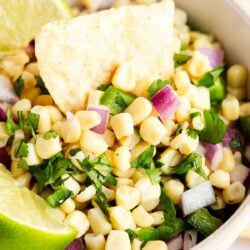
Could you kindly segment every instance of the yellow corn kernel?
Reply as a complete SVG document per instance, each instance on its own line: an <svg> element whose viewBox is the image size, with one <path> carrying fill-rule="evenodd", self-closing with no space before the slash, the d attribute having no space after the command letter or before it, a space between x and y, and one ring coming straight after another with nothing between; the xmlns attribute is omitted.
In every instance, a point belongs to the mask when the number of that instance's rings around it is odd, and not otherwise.
<svg viewBox="0 0 250 250"><path fill-rule="evenodd" d="M161 171L166 174L171 172L173 167L177 165L181 162L182 158L181 155L178 150L170 148L168 148L162 153L161 153L159 161L163 163L164 164L161 168Z"/></svg>
<svg viewBox="0 0 250 250"><path fill-rule="evenodd" d="M60 209L65 213L67 214L72 213L75 209L76 208L74 200L72 198L68 198L61 206L60 204Z"/></svg>
<svg viewBox="0 0 250 250"><path fill-rule="evenodd" d="M60 142L59 136L57 136L54 138L46 139L42 136L38 136L36 141L35 144L35 148L37 155L43 159L48 159L52 157L54 155L60 152L62 149Z"/></svg>
<svg viewBox="0 0 250 250"><path fill-rule="evenodd" d="M31 109L31 113L34 113L39 115L39 121L37 131L39 133L44 133L50 130L51 128L51 122L49 112L47 108L45 107L36 105Z"/></svg>
<svg viewBox="0 0 250 250"><path fill-rule="evenodd" d="M31 88L23 90L20 96L20 99L29 99L32 104L34 104L34 103L37 98L41 93L41 92L40 88L34 87Z"/></svg>
<svg viewBox="0 0 250 250"><path fill-rule="evenodd" d="M24 187L29 188L30 184L30 183L32 176L29 172L25 172L24 174L16 178L16 180L18 184L19 187Z"/></svg>
<svg viewBox="0 0 250 250"><path fill-rule="evenodd" d="M160 143L163 138L166 134L167 133L166 129L159 119L153 116L150 116L143 121L140 126L140 134L143 140L153 145L156 145Z"/></svg>
<svg viewBox="0 0 250 250"><path fill-rule="evenodd" d="M140 200L140 191L139 189L134 187L128 186L123 185L123 186L118 187L116 191L116 204L119 206L121 206L128 210L130 210L137 206L139 204Z"/></svg>
<svg viewBox="0 0 250 250"><path fill-rule="evenodd" d="M100 135L96 133L89 130L87 130L82 132L80 140L81 148L86 151L91 153L98 154L98 155L104 153L108 148L108 146L104 138Z"/></svg>
<svg viewBox="0 0 250 250"><path fill-rule="evenodd" d="M27 88L35 87L36 85L36 80L33 74L27 71L23 71L22 76L23 81L24 79L24 89L29 89Z"/></svg>
<svg viewBox="0 0 250 250"><path fill-rule="evenodd" d="M111 130L107 129L105 131L104 138L107 143L109 148L112 148L115 142L115 136L113 132Z"/></svg>
<svg viewBox="0 0 250 250"><path fill-rule="evenodd" d="M246 86L248 78L248 70L243 65L235 64L236 65L232 65L227 71L227 83L230 87L235 88L243 88Z"/></svg>
<svg viewBox="0 0 250 250"><path fill-rule="evenodd" d="M124 178L129 178L134 174L136 169L134 168L130 168L126 171L123 171L116 168L113 169L113 174L119 177Z"/></svg>
<svg viewBox="0 0 250 250"><path fill-rule="evenodd" d="M133 148L139 143L140 139L139 135L136 133L134 133L134 134L130 136L126 136L120 139L119 142L120 145L125 146L129 149L131 150Z"/></svg>
<svg viewBox="0 0 250 250"><path fill-rule="evenodd" d="M115 135L118 140L125 136L129 136L134 134L133 120L132 116L128 113L119 113L121 114L114 115L111 119L110 124L111 122L111 126L114 131Z"/></svg>
<svg viewBox="0 0 250 250"><path fill-rule="evenodd" d="M134 239L131 244L131 250L141 250L142 241L138 240L139 239Z"/></svg>
<svg viewBox="0 0 250 250"><path fill-rule="evenodd" d="M9 56L9 57L15 64L23 66L29 62L29 58L27 54L24 50L21 50L19 51L14 54Z"/></svg>
<svg viewBox="0 0 250 250"><path fill-rule="evenodd" d="M42 159L36 150L36 145L35 145L32 143L27 143L28 150L28 154L27 156L23 158L27 163L30 166L34 165L38 165L42 163Z"/></svg>
<svg viewBox="0 0 250 250"><path fill-rule="evenodd" d="M134 185L134 184L133 180L128 178L123 178L120 177L116 178L117 182L116 186L117 190L118 188L124 186L128 186L133 187Z"/></svg>
<svg viewBox="0 0 250 250"><path fill-rule="evenodd" d="M250 114L250 102L247 102L240 105L240 116L249 116Z"/></svg>
<svg viewBox="0 0 250 250"><path fill-rule="evenodd" d="M52 124L57 122L63 120L63 116L62 114L57 107L50 105L46 105L47 110L48 108L50 119Z"/></svg>
<svg viewBox="0 0 250 250"><path fill-rule="evenodd" d="M72 191L74 196L75 196L80 192L81 188L80 184L72 177L67 174L66 174L62 176L62 179L65 180L62 185L63 187L67 188L67 189Z"/></svg>
<svg viewBox="0 0 250 250"><path fill-rule="evenodd" d="M3 147L5 147L8 141L8 140L10 137L7 131L7 127L5 122L0 122L0 148Z"/></svg>
<svg viewBox="0 0 250 250"><path fill-rule="evenodd" d="M16 79L21 75L23 68L23 66L15 64L13 61L5 59L1 63L1 67L6 74L11 78Z"/></svg>
<svg viewBox="0 0 250 250"><path fill-rule="evenodd" d="M40 74L37 62L33 62L31 63L30 63L25 66L25 70L31 73L36 76L40 75Z"/></svg>
<svg viewBox="0 0 250 250"><path fill-rule="evenodd" d="M178 26L182 26L186 24L187 20L187 16L186 12L185 12L182 10L178 8L175 8L175 14L174 21L174 25L178 27Z"/></svg>
<svg viewBox="0 0 250 250"><path fill-rule="evenodd" d="M213 186L218 187L216 188L224 189L229 187L230 185L230 174L228 172L218 169L220 170L215 170L209 177L209 179Z"/></svg>
<svg viewBox="0 0 250 250"><path fill-rule="evenodd" d="M221 162L219 164L219 168L225 171L230 173L231 172L235 169L236 164L232 151L228 148L224 148L223 151L223 158Z"/></svg>
<svg viewBox="0 0 250 250"><path fill-rule="evenodd" d="M154 219L141 205L137 207L132 211L132 215L135 222L137 226L144 228L149 227L153 224L154 220Z"/></svg>
<svg viewBox="0 0 250 250"><path fill-rule="evenodd" d="M111 189L106 187L103 185L102 187L102 191L104 194L106 198L106 199L110 201L115 199L115 191Z"/></svg>
<svg viewBox="0 0 250 250"><path fill-rule="evenodd" d="M193 97L190 102L191 102L191 106L194 108L197 108L201 110L208 109L210 109L210 94L208 88L204 87L197 87L197 92Z"/></svg>
<svg viewBox="0 0 250 250"><path fill-rule="evenodd" d="M149 100L143 97L138 97L126 108L125 112L130 113L133 119L133 122L134 126L135 126L139 124L146 118L151 114L152 110L152 106Z"/></svg>
<svg viewBox="0 0 250 250"><path fill-rule="evenodd" d="M185 97L179 97L180 102L180 106L176 112L175 113L175 118L178 123L184 123L184 122L189 120L190 115L189 114L191 107L189 99Z"/></svg>
<svg viewBox="0 0 250 250"><path fill-rule="evenodd" d="M235 97L236 98L240 101L244 100L247 96L247 92L245 88L233 88L229 86L227 86L227 91L230 95Z"/></svg>
<svg viewBox="0 0 250 250"><path fill-rule="evenodd" d="M185 94L189 89L191 83L188 73L185 71L181 70L177 72L176 72L174 76L174 82L177 89L177 93L180 95Z"/></svg>
<svg viewBox="0 0 250 250"><path fill-rule="evenodd" d="M119 65L115 72L113 76L112 81L113 86L120 89L124 91L132 91L135 87L136 86L135 71L133 67L129 61L126 61Z"/></svg>
<svg viewBox="0 0 250 250"><path fill-rule="evenodd" d="M164 184L164 192L165 192L167 196L169 196L172 201L176 204L178 204L180 201L182 193L183 195L184 190L184 186L182 182L180 180L176 179L172 179L168 181Z"/></svg>
<svg viewBox="0 0 250 250"><path fill-rule="evenodd" d="M129 149L125 146L120 146L115 150L114 159L114 163L115 167L119 170L126 171L130 168L130 161L131 155Z"/></svg>
<svg viewBox="0 0 250 250"><path fill-rule="evenodd" d="M227 96L222 102L221 106L222 108L222 113L225 118L230 121L234 121L238 119L240 114L240 108L238 99L232 96Z"/></svg>
<svg viewBox="0 0 250 250"><path fill-rule="evenodd" d="M105 237L101 234L96 235L94 234L90 234L90 233L85 235L84 239L87 249L92 250L104 250L105 248Z"/></svg>
<svg viewBox="0 0 250 250"><path fill-rule="evenodd" d="M154 240L152 241L148 241L144 247L141 249L144 250L168 250L167 244L163 241L158 240Z"/></svg>
<svg viewBox="0 0 250 250"><path fill-rule="evenodd" d="M196 50L200 49L201 48L211 48L213 47L211 42L207 39L204 38L206 37L201 37L197 39L196 39L193 44L193 49Z"/></svg>
<svg viewBox="0 0 250 250"><path fill-rule="evenodd" d="M91 228L95 234L101 234L106 235L111 231L112 227L110 223L108 221L104 214L100 208L96 207L88 210L88 217L90 224Z"/></svg>
<svg viewBox="0 0 250 250"><path fill-rule="evenodd" d="M49 95L41 95L37 97L34 102L34 105L42 105L40 106L53 105L54 103L53 98Z"/></svg>
<svg viewBox="0 0 250 250"><path fill-rule="evenodd" d="M191 188L198 185L203 182L207 180L205 179L194 171L194 169L190 169L192 170L189 170L187 174L185 179L186 179L187 186L190 188ZM204 164L202 167L202 168L206 175L208 176L209 172L208 166L207 168Z"/></svg>
<svg viewBox="0 0 250 250"><path fill-rule="evenodd" d="M178 38L180 39L182 45L183 44L189 44L190 40L189 27L187 25L183 25L181 26L180 26L176 29Z"/></svg>
<svg viewBox="0 0 250 250"><path fill-rule="evenodd" d="M134 160L146 150L150 148L148 147L152 146L148 143L143 141L139 142L141 143L136 144L134 148L132 149L131 154L131 163Z"/></svg>
<svg viewBox="0 0 250 250"><path fill-rule="evenodd" d="M162 224L165 220L164 216L164 212L162 211L158 211L151 213L151 215L153 218L154 219L153 226L157 226Z"/></svg>
<svg viewBox="0 0 250 250"><path fill-rule="evenodd" d="M112 230L109 234L107 238L105 249L106 250L112 250L116 249L123 250L131 250L131 246L129 237L127 233L125 231L121 230Z"/></svg>
<svg viewBox="0 0 250 250"><path fill-rule="evenodd" d="M75 113L75 115L79 122L82 130L86 130L94 127L99 124L100 124L101 120L101 118L99 114L97 112L93 111L79 111Z"/></svg>
<svg viewBox="0 0 250 250"><path fill-rule="evenodd" d="M226 202L225 202L221 192L217 190L215 190L215 194L216 202L210 206L212 208L210 209L217 210L224 209L226 205Z"/></svg>
<svg viewBox="0 0 250 250"><path fill-rule="evenodd" d="M235 182L223 190L223 197L228 204L236 204L240 203L244 200L246 192L246 187L241 183L239 182Z"/></svg>
<svg viewBox="0 0 250 250"><path fill-rule="evenodd" d="M109 210L110 221L111 221L113 229L122 230L130 229L135 230L136 226L133 218L131 212L120 206L116 206L114 207L110 207Z"/></svg>
<svg viewBox="0 0 250 250"><path fill-rule="evenodd" d="M141 168L137 168L134 173L132 177L131 177L134 183L135 183L140 179L147 176L147 174L145 170L146 169Z"/></svg>
<svg viewBox="0 0 250 250"><path fill-rule="evenodd" d="M91 185L87 187L76 196L75 199L78 202L83 203L89 201L94 197L96 193L96 189L95 189L94 185Z"/></svg>
<svg viewBox="0 0 250 250"><path fill-rule="evenodd" d="M66 224L75 229L78 233L76 237L76 238L80 238L82 236L88 231L89 227L90 226L89 221L86 215L82 212L78 210L76 210L69 214L68 214L65 220Z"/></svg>
<svg viewBox="0 0 250 250"><path fill-rule="evenodd" d="M26 171L25 169L21 168L18 167L18 162L20 161L16 160L12 160L11 165L11 173L14 178L17 178L25 173Z"/></svg>
<svg viewBox="0 0 250 250"><path fill-rule="evenodd" d="M24 117L26 117L28 113L31 109L31 103L29 99L22 99L18 101L12 106L12 113L15 118L18 118L18 111L23 113Z"/></svg>

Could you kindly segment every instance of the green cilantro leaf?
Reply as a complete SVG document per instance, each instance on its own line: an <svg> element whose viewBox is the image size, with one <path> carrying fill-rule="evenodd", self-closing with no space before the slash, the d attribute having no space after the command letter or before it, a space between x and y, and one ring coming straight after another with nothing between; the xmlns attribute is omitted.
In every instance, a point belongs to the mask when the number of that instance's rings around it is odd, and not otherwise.
<svg viewBox="0 0 250 250"><path fill-rule="evenodd" d="M176 218L176 210L173 201L167 196L163 190L162 189L160 197L159 210L163 211L164 213L165 222L166 221L170 221L175 218Z"/></svg>
<svg viewBox="0 0 250 250"><path fill-rule="evenodd" d="M14 122L13 117L12 119L11 109L8 108L7 110L6 117L7 115L6 123L6 127L8 135L12 136L16 133L14 132L19 129L18 125Z"/></svg>
<svg viewBox="0 0 250 250"><path fill-rule="evenodd" d="M49 131L43 134L43 138L46 140L48 140L52 138L56 138L58 136L57 133L53 130L49 130Z"/></svg>
<svg viewBox="0 0 250 250"><path fill-rule="evenodd" d="M159 168L149 168L151 169L146 169L146 172L149 177L152 184L159 184L161 179L161 172Z"/></svg>
<svg viewBox="0 0 250 250"><path fill-rule="evenodd" d="M181 134L184 128L183 124L178 124L175 135L177 135Z"/></svg>
<svg viewBox="0 0 250 250"><path fill-rule="evenodd" d="M69 197L73 195L73 192L64 187L61 187L52 194L49 195L46 199L47 203L53 208L55 208L59 206L65 202Z"/></svg>
<svg viewBox="0 0 250 250"><path fill-rule="evenodd" d="M187 135L194 139L197 139L198 135L198 132L194 129L188 129L187 131Z"/></svg>
<svg viewBox="0 0 250 250"><path fill-rule="evenodd" d="M18 96L20 96L20 95L24 88L24 78L23 80L22 76L19 76L15 81L13 84L14 89Z"/></svg>
<svg viewBox="0 0 250 250"><path fill-rule="evenodd" d="M26 144L24 140L22 140L16 148L14 154L16 158L23 158L28 156L29 150L28 152L28 147L27 142Z"/></svg>
<svg viewBox="0 0 250 250"><path fill-rule="evenodd" d="M153 97L156 93L164 87L169 84L172 84L167 80L163 80L157 79L159 80L154 81L147 90L147 91L149 98Z"/></svg>
<svg viewBox="0 0 250 250"><path fill-rule="evenodd" d="M128 93L118 89L112 86L109 86L105 91L103 96L101 99L100 103L103 105L107 106L109 109L111 114L113 115L117 114L121 112L129 105L133 102L134 98L133 96Z"/></svg>
<svg viewBox="0 0 250 250"><path fill-rule="evenodd" d="M131 162L131 167L134 168L141 168L150 169L152 165L153 161L154 153L155 155L155 150L156 150L154 146L151 146L143 152L135 159Z"/></svg>
<svg viewBox="0 0 250 250"><path fill-rule="evenodd" d="M74 156L79 152L82 150L79 148L73 148L75 149L71 149L69 153L71 157L72 156L73 157Z"/></svg>
<svg viewBox="0 0 250 250"><path fill-rule="evenodd" d="M94 199L100 207L103 212L107 215L109 214L108 212L108 208L110 207L106 197L104 193L99 189L98 189L96 194L94 198Z"/></svg>
<svg viewBox="0 0 250 250"><path fill-rule="evenodd" d="M101 84L101 85L97 87L97 90L105 91L110 85L111 84Z"/></svg>
<svg viewBox="0 0 250 250"><path fill-rule="evenodd" d="M214 144L220 143L223 139L226 131L226 126L223 120L219 118L219 116L214 112L210 110L204 110L203 114L204 118L204 123L205 127L200 131L198 133L200 140L200 141L209 143Z"/></svg>
<svg viewBox="0 0 250 250"><path fill-rule="evenodd" d="M27 169L28 171L29 166L28 168L28 164L26 160L24 159L22 159L18 162L17 167L20 168Z"/></svg>
<svg viewBox="0 0 250 250"><path fill-rule="evenodd" d="M187 63L192 57L192 56L184 54L176 53L175 52L174 57L175 67L180 66Z"/></svg>
<svg viewBox="0 0 250 250"><path fill-rule="evenodd" d="M189 170L193 168L196 173L200 175L205 179L209 179L208 178L202 167L202 156L199 154L196 153L192 153L188 155L188 157L174 169L172 171L170 174L182 175L187 173Z"/></svg>
<svg viewBox="0 0 250 250"><path fill-rule="evenodd" d="M24 124L25 124L24 129L26 129L31 131L35 131L37 130L40 118L40 115L38 114L33 113L29 112Z"/></svg>
<svg viewBox="0 0 250 250"><path fill-rule="evenodd" d="M191 120L197 117L200 117L201 116L201 112L197 111L198 112L194 112L190 114L190 118Z"/></svg>
<svg viewBox="0 0 250 250"><path fill-rule="evenodd" d="M45 84L43 80L40 76L35 76L36 83L36 87L40 88L41 92L41 94L46 95L50 94L49 93L46 87L45 88Z"/></svg>
<svg viewBox="0 0 250 250"><path fill-rule="evenodd" d="M208 87L208 88L214 85L215 84L215 80L217 80L220 75L224 70L224 64L222 64L212 70L204 74L200 80L198 82L200 86Z"/></svg>
<svg viewBox="0 0 250 250"><path fill-rule="evenodd" d="M138 235L135 233L136 232L130 229L126 229L125 231L127 232L130 240L132 243L134 240L134 239L138 238Z"/></svg>

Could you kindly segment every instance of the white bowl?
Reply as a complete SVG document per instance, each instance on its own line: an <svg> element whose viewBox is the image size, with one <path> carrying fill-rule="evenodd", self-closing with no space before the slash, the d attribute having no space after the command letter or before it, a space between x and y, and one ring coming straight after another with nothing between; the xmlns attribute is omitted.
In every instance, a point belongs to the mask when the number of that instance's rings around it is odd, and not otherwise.
<svg viewBox="0 0 250 250"><path fill-rule="evenodd" d="M188 14L191 24L201 30L206 31L214 35L221 43L225 51L226 57L226 61L231 64L238 63L245 65L250 70L250 0L208 0L210 1L202 0L175 0L177 6L185 10ZM250 197L249 193L245 200L237 210L217 231L197 245L191 250L223 250L228 248L238 236L243 229L250 223ZM250 98L250 80L248 86L248 95Z"/></svg>

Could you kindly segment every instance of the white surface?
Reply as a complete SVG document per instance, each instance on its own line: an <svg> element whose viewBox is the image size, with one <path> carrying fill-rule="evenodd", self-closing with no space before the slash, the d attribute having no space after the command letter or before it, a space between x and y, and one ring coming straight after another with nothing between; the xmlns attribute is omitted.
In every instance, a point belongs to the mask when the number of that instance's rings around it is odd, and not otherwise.
<svg viewBox="0 0 250 250"><path fill-rule="evenodd" d="M240 238L236 240L230 248L227 249L229 250L249 250L250 248L250 238L249 240Z"/></svg>

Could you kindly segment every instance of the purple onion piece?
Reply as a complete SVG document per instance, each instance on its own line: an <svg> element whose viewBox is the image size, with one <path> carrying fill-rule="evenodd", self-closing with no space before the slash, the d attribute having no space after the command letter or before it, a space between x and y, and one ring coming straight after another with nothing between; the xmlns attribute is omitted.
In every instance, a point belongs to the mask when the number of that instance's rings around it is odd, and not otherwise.
<svg viewBox="0 0 250 250"><path fill-rule="evenodd" d="M216 48L200 48L199 51L200 52L208 57L208 59L210 63L211 67L215 68L216 67L223 63L224 59L224 51L222 49Z"/></svg>
<svg viewBox="0 0 250 250"><path fill-rule="evenodd" d="M168 250L182 250L183 248L183 238L181 234L177 235L179 236L176 236L170 240L166 242L168 247Z"/></svg>
<svg viewBox="0 0 250 250"><path fill-rule="evenodd" d="M14 89L9 79L5 76L0 74L0 101L1 101L9 103L15 103L18 99L18 98Z"/></svg>
<svg viewBox="0 0 250 250"><path fill-rule="evenodd" d="M4 110L0 107L0 122L5 122L6 120L6 114Z"/></svg>
<svg viewBox="0 0 250 250"><path fill-rule="evenodd" d="M81 239L76 239L65 249L68 250L85 250L85 249L82 239L80 238Z"/></svg>
<svg viewBox="0 0 250 250"><path fill-rule="evenodd" d="M7 167L8 168L10 168L11 162L11 158L8 152L6 147L2 147L4 148L0 148L0 163L1 163Z"/></svg>
<svg viewBox="0 0 250 250"><path fill-rule="evenodd" d="M101 118L101 123L96 126L90 129L94 132L100 134L104 134L105 132L108 121L109 115L109 109L103 106L89 106L88 109L90 111L94 111L98 113L99 114Z"/></svg>
<svg viewBox="0 0 250 250"><path fill-rule="evenodd" d="M195 246L197 242L197 236L198 236L196 231L192 230L189 230L185 232L184 235L183 250L188 250Z"/></svg>
<svg viewBox="0 0 250 250"><path fill-rule="evenodd" d="M154 108L159 115L160 117L163 121L167 121L174 113L178 108L180 106L180 102L177 96L174 92L171 87L167 85L155 94L150 100Z"/></svg>

